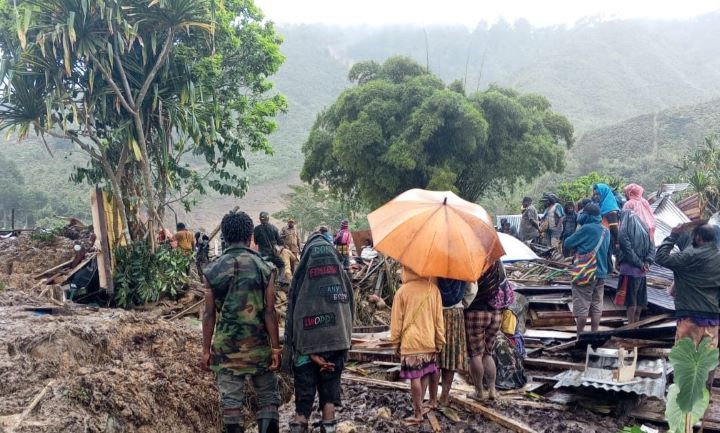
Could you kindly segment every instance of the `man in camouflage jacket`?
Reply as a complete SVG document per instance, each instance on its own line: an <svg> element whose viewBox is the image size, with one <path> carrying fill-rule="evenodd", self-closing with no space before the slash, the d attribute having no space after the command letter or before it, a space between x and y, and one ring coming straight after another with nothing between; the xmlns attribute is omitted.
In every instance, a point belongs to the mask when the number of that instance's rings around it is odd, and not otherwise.
<svg viewBox="0 0 720 433"><path fill-rule="evenodd" d="M248 247L252 237L253 223L250 217L243 212L225 214L221 224L223 238L229 245L219 259L205 268L206 287L205 308L203 319L203 352L201 367L207 370L211 369L216 373L222 404L225 433L236 433L244 431L243 409L245 401L245 378L250 376L257 394L259 411L256 415L259 433L271 433L279 431L278 407L281 403L275 371L279 368L281 351L279 346L278 319L275 309L274 268L256 252Z"/></svg>

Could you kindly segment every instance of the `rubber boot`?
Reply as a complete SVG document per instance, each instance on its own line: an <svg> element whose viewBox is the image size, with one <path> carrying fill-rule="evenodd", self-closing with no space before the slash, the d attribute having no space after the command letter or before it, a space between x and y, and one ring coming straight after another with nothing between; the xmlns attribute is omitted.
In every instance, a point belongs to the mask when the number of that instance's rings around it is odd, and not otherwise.
<svg viewBox="0 0 720 433"><path fill-rule="evenodd" d="M279 433L279 415L276 409L274 410L260 410L257 414L258 433Z"/></svg>
<svg viewBox="0 0 720 433"><path fill-rule="evenodd" d="M337 422L336 420L328 421L323 420L322 422L321 429L321 433L335 433L336 431Z"/></svg>

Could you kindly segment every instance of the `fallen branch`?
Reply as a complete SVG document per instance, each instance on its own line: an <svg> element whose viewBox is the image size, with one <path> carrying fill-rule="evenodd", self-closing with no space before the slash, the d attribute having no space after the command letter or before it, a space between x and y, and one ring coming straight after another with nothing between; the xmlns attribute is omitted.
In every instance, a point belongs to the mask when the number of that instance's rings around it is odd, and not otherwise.
<svg viewBox="0 0 720 433"><path fill-rule="evenodd" d="M202 299L201 300L195 303L189 307L177 314L168 319L169 320L171 321L176 319L186 314L192 310L193 309L202 304L206 300Z"/></svg>
<svg viewBox="0 0 720 433"><path fill-rule="evenodd" d="M11 426L7 433L12 433L21 425L24 420L34 409L44 397L54 384L54 380L51 380L36 396L31 402L29 406L23 411L15 422L13 426Z"/></svg>

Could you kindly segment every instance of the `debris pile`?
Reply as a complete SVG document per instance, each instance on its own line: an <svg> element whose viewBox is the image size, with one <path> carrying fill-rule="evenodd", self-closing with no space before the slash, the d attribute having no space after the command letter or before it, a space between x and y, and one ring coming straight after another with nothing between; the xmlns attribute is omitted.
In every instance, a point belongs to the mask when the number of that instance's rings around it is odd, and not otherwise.
<svg viewBox="0 0 720 433"><path fill-rule="evenodd" d="M218 395L211 375L201 372L197 366L201 348L199 330L182 323L157 320L141 313L116 310L96 310L77 307L24 306L0 307L0 345L8 349L0 352L0 426L15 432L178 432L219 431L220 415L217 403Z"/></svg>
<svg viewBox="0 0 720 433"><path fill-rule="evenodd" d="M355 326L387 326L390 322L390 307L395 291L400 287L400 264L393 259L379 255L368 260L356 258L357 262L353 270L353 279L354 295L357 300Z"/></svg>

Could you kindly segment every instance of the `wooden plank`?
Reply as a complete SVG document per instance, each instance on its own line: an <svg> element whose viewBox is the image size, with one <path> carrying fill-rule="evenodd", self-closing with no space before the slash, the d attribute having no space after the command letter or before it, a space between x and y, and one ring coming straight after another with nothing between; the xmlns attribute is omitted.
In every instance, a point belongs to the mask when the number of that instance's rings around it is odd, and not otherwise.
<svg viewBox="0 0 720 433"><path fill-rule="evenodd" d="M389 326L385 325L377 325L375 326L359 326L353 327L352 331L353 337L355 333L356 334L366 334L370 335L383 333L389 331ZM364 337L359 337L362 338Z"/></svg>
<svg viewBox="0 0 720 433"><path fill-rule="evenodd" d="M519 433L536 433L538 432L525 424L503 415L496 411L479 404L466 398L455 395L451 395L451 401L472 411L479 414L488 419L512 431Z"/></svg>
<svg viewBox="0 0 720 433"><path fill-rule="evenodd" d="M547 339L569 340L577 338L575 333L554 331L531 329L527 329L523 336L526 338Z"/></svg>
<svg viewBox="0 0 720 433"><path fill-rule="evenodd" d="M622 326L615 330L624 330L635 329L667 319L672 318L672 314L663 314L661 315L653 316L633 323Z"/></svg>
<svg viewBox="0 0 720 433"><path fill-rule="evenodd" d="M383 367L399 367L401 363L397 362L392 362L376 361L372 361L372 364Z"/></svg>
<svg viewBox="0 0 720 433"><path fill-rule="evenodd" d="M545 402L524 400L514 400L511 404L513 405L534 408L534 409L549 410L565 411L569 410L568 406L562 404L556 403Z"/></svg>
<svg viewBox="0 0 720 433"><path fill-rule="evenodd" d="M674 344L668 341L668 342L656 340L652 340L636 339L617 337L611 337L609 344L611 347L618 348L622 347L631 349L635 347L641 348L648 347L652 347L671 346Z"/></svg>
<svg viewBox="0 0 720 433"><path fill-rule="evenodd" d="M93 259L97 256L97 252L92 252L87 254L85 259L84 259L77 265L75 267L64 273L64 277L60 284L66 284L71 277L80 270L88 264Z"/></svg>
<svg viewBox="0 0 720 433"><path fill-rule="evenodd" d="M533 329L540 330L544 330L564 332L569 332L576 333L576 325L574 324L572 325L563 325L549 326L533 327ZM600 326L598 330L601 331L609 331L615 329L615 328L608 326Z"/></svg>
<svg viewBox="0 0 720 433"><path fill-rule="evenodd" d="M71 259L58 265L33 276L34 279L40 278L52 273L65 267L69 265L73 262L74 259Z"/></svg>
<svg viewBox="0 0 720 433"><path fill-rule="evenodd" d="M349 353L348 359L352 361L363 362L383 361L386 362L399 362L400 358L398 354L393 350L389 350L385 349L381 350L359 349L351 349Z"/></svg>
<svg viewBox="0 0 720 433"><path fill-rule="evenodd" d="M575 347L577 343L577 339L571 341L545 349L543 351L553 353L568 349L571 349Z"/></svg>
<svg viewBox="0 0 720 433"><path fill-rule="evenodd" d="M430 422L430 424L432 428L435 433L438 433L442 431L442 427L434 413L432 411L427 414L427 416Z"/></svg>
<svg viewBox="0 0 720 433"><path fill-rule="evenodd" d="M668 358L671 351L671 349L667 348L658 348L646 347L638 349L638 356L650 357L657 358Z"/></svg>
<svg viewBox="0 0 720 433"><path fill-rule="evenodd" d="M528 426L520 422L516 421L478 403L459 396L459 393L451 391L450 395L451 401L498 424L517 433L538 433ZM395 389L407 391L411 386L407 383L391 382L375 379L345 375L341 378L346 381L391 389Z"/></svg>
<svg viewBox="0 0 720 433"><path fill-rule="evenodd" d="M561 370L559 371L571 370L584 371L586 366L582 363L577 363L562 361L540 358L527 358L523 360L524 366L534 367L542 369L553 370Z"/></svg>
<svg viewBox="0 0 720 433"><path fill-rule="evenodd" d="M107 225L105 216L103 194L98 186L91 192L91 207L94 231L97 238L100 243L98 258L98 266L99 286L109 294L113 294L112 266L107 231ZM154 238L154 234L150 235Z"/></svg>

